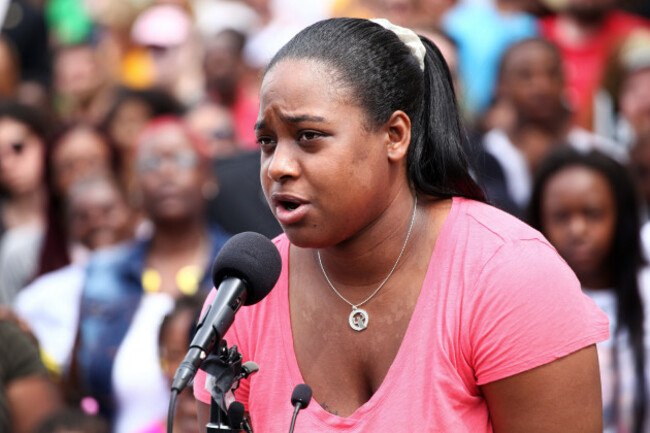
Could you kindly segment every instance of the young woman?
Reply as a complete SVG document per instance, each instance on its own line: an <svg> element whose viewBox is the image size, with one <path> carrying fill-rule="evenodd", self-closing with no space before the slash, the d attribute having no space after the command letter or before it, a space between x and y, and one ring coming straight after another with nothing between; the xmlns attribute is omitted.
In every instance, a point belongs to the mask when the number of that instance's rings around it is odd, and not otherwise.
<svg viewBox="0 0 650 433"><path fill-rule="evenodd" d="M290 396L295 385L304 382L312 388L314 401L298 416L295 432L329 432L436 431L445 432L598 432L601 426L598 367L594 343L608 338L606 317L580 290L579 281L540 234L512 217L484 203L481 191L470 176L461 149L461 133L454 94L446 65L436 47L407 29L360 19L332 19L309 26L282 48L271 62L262 83L260 110L256 131L261 150L261 179L267 200L285 233L274 240L283 258L283 269L275 288L262 302L240 311L225 340L237 346L246 360L258 362L261 370L235 392L249 411L254 431L286 432L291 420ZM204 389L205 375L200 373L194 381L201 425L207 422L209 395Z"/></svg>
<svg viewBox="0 0 650 433"><path fill-rule="evenodd" d="M120 159L117 149L107 136L98 128L89 124L77 123L65 126L53 137L45 155L45 178L47 183L48 197L47 225L40 254L37 277L59 269L77 260L85 260L89 252L86 247L73 243L69 235L68 221L65 212L65 198L69 193L70 186L81 180L99 176L118 177L121 173Z"/></svg>
<svg viewBox="0 0 650 433"><path fill-rule="evenodd" d="M0 303L7 304L11 303L19 291L33 279L38 268L39 256L43 240L47 205L47 190L44 175L44 155L46 151L46 137L50 130L41 112L32 107L12 102L2 102L0 106L0 297Z"/></svg>
<svg viewBox="0 0 650 433"><path fill-rule="evenodd" d="M88 263L80 310L79 331L76 352L76 372L83 393L96 399L100 406L100 413L110 420L113 433L130 433L141 429L162 418L167 411L168 387L159 363L157 340L158 330L163 317L172 309L175 298L200 292L206 293L211 286L210 269L214 257L229 236L223 229L206 221L206 202L203 190L213 182L208 158L202 141L190 131L181 119L176 117L161 117L146 125L138 141L135 157L138 185L142 195L143 208L153 224L153 233L150 239L142 239L97 252Z"/></svg>
<svg viewBox="0 0 650 433"><path fill-rule="evenodd" d="M639 237L639 215L634 186L624 167L598 152L582 153L568 148L550 155L540 168L534 187L531 205L531 224L540 229L576 273L584 292L607 313L610 321L611 338L597 345L601 375L605 432L643 432L647 400L644 363L644 350L643 309L637 279L643 262Z"/></svg>

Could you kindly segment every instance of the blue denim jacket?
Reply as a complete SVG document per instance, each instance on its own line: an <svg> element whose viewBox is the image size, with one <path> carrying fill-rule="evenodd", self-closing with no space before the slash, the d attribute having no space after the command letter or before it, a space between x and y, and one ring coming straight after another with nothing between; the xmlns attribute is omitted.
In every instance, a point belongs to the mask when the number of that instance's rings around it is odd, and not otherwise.
<svg viewBox="0 0 650 433"><path fill-rule="evenodd" d="M113 420L115 405L113 400L112 373L113 363L119 347L127 332L141 299L143 292L141 277L145 264L145 257L151 241L145 240L121 245L95 253L90 259L86 273L86 281L81 302L79 333L76 352L77 366L76 373L84 394L94 397L100 405L100 413ZM222 228L213 226L209 229L213 259L230 236ZM199 289L207 293L212 288L211 269L212 261L206 267Z"/></svg>

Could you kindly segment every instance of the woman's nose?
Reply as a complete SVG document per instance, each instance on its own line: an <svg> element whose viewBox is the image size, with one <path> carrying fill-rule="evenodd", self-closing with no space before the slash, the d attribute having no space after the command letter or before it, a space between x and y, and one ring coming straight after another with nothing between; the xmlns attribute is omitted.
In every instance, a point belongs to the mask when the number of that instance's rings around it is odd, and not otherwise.
<svg viewBox="0 0 650 433"><path fill-rule="evenodd" d="M271 179L277 182L282 182L288 179L299 177L300 171L300 165L294 150L291 144L278 142L272 154L268 156L267 166L267 176Z"/></svg>

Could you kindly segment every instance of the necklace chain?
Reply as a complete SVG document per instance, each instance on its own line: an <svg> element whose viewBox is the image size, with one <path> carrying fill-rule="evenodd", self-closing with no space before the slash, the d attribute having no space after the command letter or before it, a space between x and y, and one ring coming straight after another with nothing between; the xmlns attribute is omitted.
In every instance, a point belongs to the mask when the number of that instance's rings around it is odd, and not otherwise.
<svg viewBox="0 0 650 433"><path fill-rule="evenodd" d="M353 312L373 298L385 284L391 276L395 270L404 252L409 240L414 224L417 207L417 196L415 196L414 205L410 223L406 238L401 250L392 268L386 277L370 296L369 296L364 300L356 305L346 299L335 287L330 280L326 272L321 258L320 251L317 251L317 256L320 267L327 282L331 288L339 297L353 308Z"/></svg>

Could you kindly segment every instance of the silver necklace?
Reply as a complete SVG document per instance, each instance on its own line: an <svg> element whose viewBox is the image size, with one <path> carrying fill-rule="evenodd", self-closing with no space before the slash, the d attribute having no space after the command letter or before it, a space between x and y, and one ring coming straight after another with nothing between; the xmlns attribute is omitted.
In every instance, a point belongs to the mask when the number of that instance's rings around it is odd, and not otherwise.
<svg viewBox="0 0 650 433"><path fill-rule="evenodd" d="M331 289L344 301L352 307L352 310L349 316L349 326L356 331L361 331L367 328L369 319L367 311L359 307L366 303L374 297L385 284L394 272L404 252L409 240L411 234L415 219L417 207L417 196L415 196L413 211L407 235L401 250L392 268L386 277L370 296L358 304L354 304L341 295L341 294L334 286L330 280L324 268L319 249L317 252L317 258L324 276Z"/></svg>

